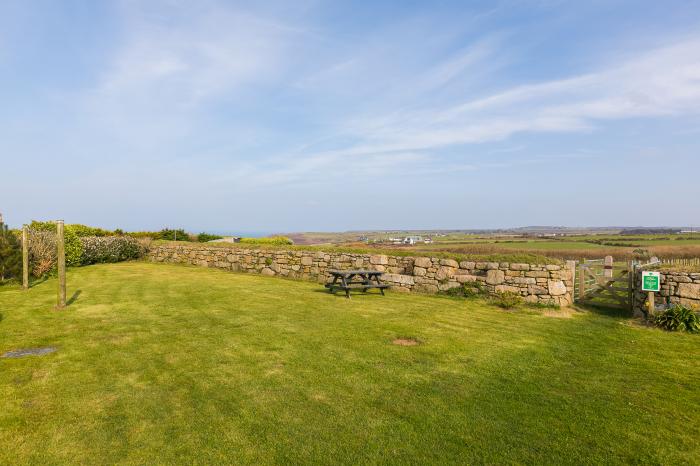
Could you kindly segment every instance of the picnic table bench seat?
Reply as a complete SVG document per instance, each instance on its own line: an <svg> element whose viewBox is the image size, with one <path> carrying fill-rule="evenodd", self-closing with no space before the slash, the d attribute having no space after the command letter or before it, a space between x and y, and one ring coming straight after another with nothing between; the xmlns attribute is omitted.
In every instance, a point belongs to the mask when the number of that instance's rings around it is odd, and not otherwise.
<svg viewBox="0 0 700 466"><path fill-rule="evenodd" d="M350 298L350 290L355 289L361 289L364 293L369 289L378 289L384 296L384 290L391 286L380 282L383 272L371 270L330 270L329 272L333 277L333 281L324 285L332 294L339 289L345 291L346 298Z"/></svg>

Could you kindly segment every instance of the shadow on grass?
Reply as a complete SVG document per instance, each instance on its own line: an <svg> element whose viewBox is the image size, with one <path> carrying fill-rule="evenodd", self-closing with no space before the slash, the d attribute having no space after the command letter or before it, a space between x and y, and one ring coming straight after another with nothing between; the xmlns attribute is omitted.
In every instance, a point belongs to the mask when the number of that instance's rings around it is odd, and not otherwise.
<svg viewBox="0 0 700 466"><path fill-rule="evenodd" d="M359 291L352 291L350 294L351 298L356 297L362 296L383 297L385 296L375 290L374 291L370 291L365 292ZM327 289L316 289L312 291L315 293L327 294L325 295L334 296L340 298L347 299L346 296L345 291L340 290L334 293L329 292Z"/></svg>
<svg viewBox="0 0 700 466"><path fill-rule="evenodd" d="M576 303L575 308L590 312L596 314L608 317L619 318L632 318L632 313L630 310L606 306L604 303L598 304L582 304Z"/></svg>
<svg viewBox="0 0 700 466"><path fill-rule="evenodd" d="M66 302L66 305L69 306L73 304L78 298L82 292L81 290L76 290L78 291L74 292L70 299Z"/></svg>
<svg viewBox="0 0 700 466"><path fill-rule="evenodd" d="M35 280L30 280L29 287L30 288L41 284L47 281L49 277L46 275L43 276Z"/></svg>

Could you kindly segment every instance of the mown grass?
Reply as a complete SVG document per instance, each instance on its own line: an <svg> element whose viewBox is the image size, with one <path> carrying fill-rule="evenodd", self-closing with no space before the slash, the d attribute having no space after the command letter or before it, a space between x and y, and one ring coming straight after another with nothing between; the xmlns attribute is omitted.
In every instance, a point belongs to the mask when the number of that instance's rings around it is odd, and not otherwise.
<svg viewBox="0 0 700 466"><path fill-rule="evenodd" d="M628 319L585 312L520 310L504 311L480 301L395 293L358 295L349 300L328 294L317 284L175 265L124 263L71 269L68 276L70 305L65 311L53 311L56 280L49 279L26 292L7 288L0 293L0 351L51 345L59 350L48 356L0 360L0 464L48 463L119 464L310 463L428 463L549 464L616 463L697 464L700 460L700 392L699 337L645 328ZM396 337L418 339L420 346L396 346L391 343Z"/></svg>

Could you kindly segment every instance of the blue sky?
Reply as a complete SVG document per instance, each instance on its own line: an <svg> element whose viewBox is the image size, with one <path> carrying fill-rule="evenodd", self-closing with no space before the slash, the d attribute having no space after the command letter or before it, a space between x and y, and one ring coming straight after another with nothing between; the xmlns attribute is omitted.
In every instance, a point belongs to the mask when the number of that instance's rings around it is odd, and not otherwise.
<svg viewBox="0 0 700 466"><path fill-rule="evenodd" d="M79 1L1 1L0 5L0 210L12 226L34 219L54 219L132 230L180 226L193 231L291 231L406 228L485 228L530 225L700 225L700 1L629 1L349 2Z"/></svg>

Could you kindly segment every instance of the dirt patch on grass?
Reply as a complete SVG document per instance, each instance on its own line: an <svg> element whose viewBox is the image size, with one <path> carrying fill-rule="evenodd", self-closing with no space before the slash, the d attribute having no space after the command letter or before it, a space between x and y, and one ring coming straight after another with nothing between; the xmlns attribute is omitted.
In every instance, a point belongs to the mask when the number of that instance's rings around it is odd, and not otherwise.
<svg viewBox="0 0 700 466"><path fill-rule="evenodd" d="M400 346L416 346L420 344L419 340L409 337L401 337L399 338L395 338L392 342L392 344Z"/></svg>
<svg viewBox="0 0 700 466"><path fill-rule="evenodd" d="M562 308L558 309L550 309L543 311L542 315L546 317L557 318L572 318L572 317L576 311L570 308Z"/></svg>
<svg viewBox="0 0 700 466"><path fill-rule="evenodd" d="M41 348L34 348L20 349L7 352L1 355L0 357L5 358L18 358L28 356L41 356L55 352L57 348L53 347L43 347Z"/></svg>

